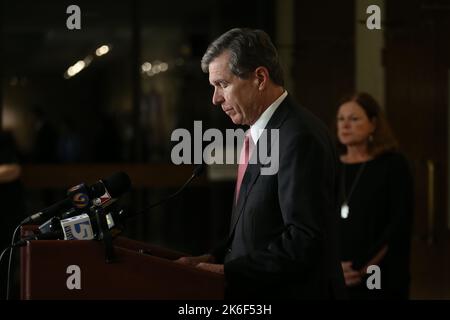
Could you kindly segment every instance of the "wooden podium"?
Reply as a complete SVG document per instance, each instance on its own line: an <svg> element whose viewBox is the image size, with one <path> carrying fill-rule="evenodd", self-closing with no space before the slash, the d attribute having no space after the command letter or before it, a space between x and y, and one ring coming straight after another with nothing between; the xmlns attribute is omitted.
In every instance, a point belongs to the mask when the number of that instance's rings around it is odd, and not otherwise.
<svg viewBox="0 0 450 320"><path fill-rule="evenodd" d="M117 237L113 242L116 259L111 263L105 263L104 243L94 240L89 241L37 240L28 242L26 246L20 248L21 299L143 299L166 300L210 300L223 299L224 293L224 276L176 263L172 261L182 255L178 252L170 250L122 237Z"/></svg>

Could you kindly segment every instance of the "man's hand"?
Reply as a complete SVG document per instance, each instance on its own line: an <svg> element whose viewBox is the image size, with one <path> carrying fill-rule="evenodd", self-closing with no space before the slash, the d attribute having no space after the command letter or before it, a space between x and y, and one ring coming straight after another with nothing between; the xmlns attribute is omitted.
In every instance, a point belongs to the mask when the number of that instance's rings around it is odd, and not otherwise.
<svg viewBox="0 0 450 320"><path fill-rule="evenodd" d="M345 281L346 286L350 287L358 285L362 281L363 275L360 271L354 270L352 267L352 262L350 261L345 261L341 263L344 275Z"/></svg>
<svg viewBox="0 0 450 320"><path fill-rule="evenodd" d="M207 254L199 256L191 257L185 256L187 257L181 257L178 259L174 261L174 262L186 265L196 266L201 263L213 263L215 262L215 258L211 255Z"/></svg>
<svg viewBox="0 0 450 320"><path fill-rule="evenodd" d="M198 268L204 270L221 274L224 274L224 268L223 264L214 264L215 260L214 256L207 254L206 255L191 257L182 257L174 261L174 262L186 265L190 265Z"/></svg>
<svg viewBox="0 0 450 320"><path fill-rule="evenodd" d="M208 271L214 272L220 274L224 274L224 266L223 264L219 264L207 263L202 262L197 265L197 268Z"/></svg>

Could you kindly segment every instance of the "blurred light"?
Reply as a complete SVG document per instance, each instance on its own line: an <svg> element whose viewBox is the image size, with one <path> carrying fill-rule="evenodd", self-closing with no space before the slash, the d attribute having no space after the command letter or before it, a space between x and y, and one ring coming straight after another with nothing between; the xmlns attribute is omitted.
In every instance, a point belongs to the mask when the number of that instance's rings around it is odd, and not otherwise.
<svg viewBox="0 0 450 320"><path fill-rule="evenodd" d="M158 60L156 60L152 63L148 62L143 63L141 66L142 72L146 74L147 76L151 77L157 74L162 72L166 72L169 68L169 64L165 62L162 62Z"/></svg>
<svg viewBox="0 0 450 320"><path fill-rule="evenodd" d="M146 62L142 64L141 68L143 72L147 72L151 70L152 68L152 64L148 62Z"/></svg>
<svg viewBox="0 0 450 320"><path fill-rule="evenodd" d="M67 73L69 77L71 77L75 75L77 73L74 71L74 67L72 66L68 68Z"/></svg>
<svg viewBox="0 0 450 320"><path fill-rule="evenodd" d="M68 68L64 74L64 79L68 79L74 76L87 67L92 63L95 57L94 55L88 55L82 60L80 60L73 65ZM102 45L96 49L95 54L98 57L106 54L111 50L110 46L106 45Z"/></svg>
<svg viewBox="0 0 450 320"><path fill-rule="evenodd" d="M68 77L72 77L78 73L85 68L86 64L83 60L80 60L72 66L68 68L67 72L66 72ZM66 75L65 78L67 79Z"/></svg>
<svg viewBox="0 0 450 320"><path fill-rule="evenodd" d="M160 69L163 73L164 72L168 70L168 64L164 62L160 64Z"/></svg>
<svg viewBox="0 0 450 320"><path fill-rule="evenodd" d="M80 60L73 66L75 74L80 72L85 66L85 62L82 60Z"/></svg>
<svg viewBox="0 0 450 320"><path fill-rule="evenodd" d="M154 65L152 69L152 72L153 70L155 74L159 73L161 71L161 67L159 61L155 61Z"/></svg>
<svg viewBox="0 0 450 320"><path fill-rule="evenodd" d="M101 56L108 53L110 50L109 46L105 45L103 45L96 50L96 54L97 56Z"/></svg>

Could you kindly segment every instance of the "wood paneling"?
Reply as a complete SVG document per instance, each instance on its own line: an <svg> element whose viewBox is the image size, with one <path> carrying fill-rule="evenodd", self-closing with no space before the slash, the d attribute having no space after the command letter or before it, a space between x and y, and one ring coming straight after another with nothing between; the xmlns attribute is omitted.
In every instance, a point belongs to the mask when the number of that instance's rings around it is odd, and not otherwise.
<svg viewBox="0 0 450 320"><path fill-rule="evenodd" d="M132 182L133 187L138 188L156 188L179 187L192 175L194 166L178 166L167 164L81 164L79 165L27 165L23 166L22 180L25 186L29 188L66 188L77 184L83 182L90 184L107 177L118 171L123 171L128 174ZM205 174L194 181L193 184L201 185L205 185L206 181Z"/></svg>
<svg viewBox="0 0 450 320"><path fill-rule="evenodd" d="M309 109L320 118L330 127L334 121L339 99L354 90L355 74L354 13L354 1L346 0L335 2L327 2L325 6L322 2L295 1L295 39L293 75L293 80L295 84L295 96L300 103Z"/></svg>
<svg viewBox="0 0 450 320"><path fill-rule="evenodd" d="M411 298L442 299L450 297L450 283L448 273L450 266L450 233L447 227L447 204L448 158L447 154L448 110L448 74L450 63L448 35L450 34L450 6L444 1L435 1L416 0L412 1L387 1L387 17L385 34L386 102L387 115L403 151L411 162L415 185L415 214L412 244L412 281ZM430 211L429 198L430 183L433 187L434 212ZM434 165L434 180L429 179L430 164Z"/></svg>

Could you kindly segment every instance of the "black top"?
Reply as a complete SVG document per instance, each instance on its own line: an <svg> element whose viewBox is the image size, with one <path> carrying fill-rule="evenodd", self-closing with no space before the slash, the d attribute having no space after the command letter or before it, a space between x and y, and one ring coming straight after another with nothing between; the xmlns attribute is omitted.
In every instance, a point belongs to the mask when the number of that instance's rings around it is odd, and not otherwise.
<svg viewBox="0 0 450 320"><path fill-rule="evenodd" d="M409 287L409 268L410 242L413 213L413 193L412 178L407 160L400 153L386 153L366 163L352 194L348 201L349 213L346 219L340 218L341 246L341 261L353 261L353 269L360 269L370 261L384 246L388 245L388 251L379 266L381 270L381 290L367 290L365 278L359 289L352 290L355 292L359 290L359 296L368 294L372 296L406 298ZM341 164L341 186L340 195L342 204L349 192L357 174L363 164L359 163L356 164ZM345 189L343 188L345 180Z"/></svg>

